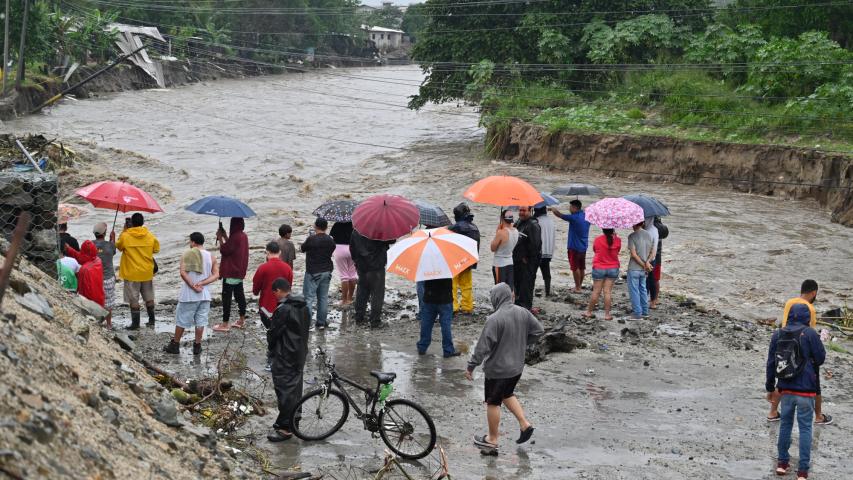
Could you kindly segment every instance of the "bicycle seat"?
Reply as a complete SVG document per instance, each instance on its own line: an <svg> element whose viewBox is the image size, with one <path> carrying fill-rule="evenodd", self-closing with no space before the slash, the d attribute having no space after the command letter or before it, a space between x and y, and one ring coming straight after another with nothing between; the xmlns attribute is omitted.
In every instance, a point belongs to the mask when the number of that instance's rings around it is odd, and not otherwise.
<svg viewBox="0 0 853 480"><path fill-rule="evenodd" d="M385 384L393 382L396 377L396 373L390 372L382 372L375 370L370 372L370 375L374 377L378 380L380 384Z"/></svg>

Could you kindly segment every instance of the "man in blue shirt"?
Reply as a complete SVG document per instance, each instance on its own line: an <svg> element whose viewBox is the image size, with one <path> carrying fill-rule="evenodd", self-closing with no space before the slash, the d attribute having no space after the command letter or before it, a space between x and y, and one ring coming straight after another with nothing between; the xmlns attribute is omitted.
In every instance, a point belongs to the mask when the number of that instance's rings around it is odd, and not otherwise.
<svg viewBox="0 0 853 480"><path fill-rule="evenodd" d="M567 246L568 252L568 258L572 272L575 284L573 291L575 293L580 293L585 273L586 253L588 246L588 239L590 223L585 220L585 213L582 209L582 203L578 200L572 200L570 203L570 214L563 215L557 208L552 210L555 215L569 223L569 229Z"/></svg>

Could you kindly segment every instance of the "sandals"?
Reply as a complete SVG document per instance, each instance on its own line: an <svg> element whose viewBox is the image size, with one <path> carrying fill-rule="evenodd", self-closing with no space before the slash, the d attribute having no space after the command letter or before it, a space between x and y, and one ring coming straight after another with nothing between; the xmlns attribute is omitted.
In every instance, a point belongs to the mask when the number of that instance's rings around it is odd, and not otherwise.
<svg viewBox="0 0 853 480"><path fill-rule="evenodd" d="M498 445L487 441L486 439L487 435L478 436L474 435L474 445L482 449L488 449L492 450L497 451Z"/></svg>
<svg viewBox="0 0 853 480"><path fill-rule="evenodd" d="M230 331L231 327L226 323L223 323L216 325L213 327L213 331L218 332L226 332Z"/></svg>
<svg viewBox="0 0 853 480"><path fill-rule="evenodd" d="M267 435L268 441L276 443L285 441L290 440L293 436L293 434L280 429L274 429L271 433Z"/></svg>
<svg viewBox="0 0 853 480"><path fill-rule="evenodd" d="M816 419L814 423L817 425L828 425L833 423L833 417L827 414L822 414L823 419L819 421L817 420Z"/></svg>
<svg viewBox="0 0 853 480"><path fill-rule="evenodd" d="M595 318L595 314L587 311L583 311L585 312L581 313L581 317L585 318L586 319L591 319Z"/></svg>
<svg viewBox="0 0 853 480"><path fill-rule="evenodd" d="M244 328L245 320L238 320L231 325L231 328L235 328L240 329Z"/></svg>
<svg viewBox="0 0 853 480"><path fill-rule="evenodd" d="M777 415L773 417L769 417L769 416L766 418L767 422L775 422L780 421L781 417L781 415L778 415L777 413Z"/></svg>

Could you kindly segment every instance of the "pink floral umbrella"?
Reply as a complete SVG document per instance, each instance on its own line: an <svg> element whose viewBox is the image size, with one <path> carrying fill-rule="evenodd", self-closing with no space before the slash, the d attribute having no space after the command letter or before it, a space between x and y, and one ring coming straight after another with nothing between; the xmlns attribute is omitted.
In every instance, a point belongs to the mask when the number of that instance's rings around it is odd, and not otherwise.
<svg viewBox="0 0 853 480"><path fill-rule="evenodd" d="M587 221L601 228L624 229L630 228L636 224L644 221L644 215L642 207L630 201L623 198L605 198L588 206L585 210L585 217Z"/></svg>

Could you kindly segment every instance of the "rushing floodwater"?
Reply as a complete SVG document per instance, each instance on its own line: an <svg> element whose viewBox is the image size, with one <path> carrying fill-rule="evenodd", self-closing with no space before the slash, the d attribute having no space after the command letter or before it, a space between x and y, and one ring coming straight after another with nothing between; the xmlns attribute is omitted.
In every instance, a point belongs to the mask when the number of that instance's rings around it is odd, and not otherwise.
<svg viewBox="0 0 853 480"><path fill-rule="evenodd" d="M842 305L850 298L853 261L853 230L831 223L827 212L812 202L789 201L732 192L726 189L652 183L569 172L553 172L529 166L498 163L481 158L482 133L472 108L446 105L413 112L403 108L421 76L415 67L356 69L216 82L176 89L129 92L85 101L68 101L46 113L6 124L17 132L42 132L62 138L89 140L99 145L144 153L173 168L127 166L121 173L163 184L175 194L164 215L153 216L150 225L164 245L163 259L176 258L187 234L196 229L212 235L216 220L183 211L192 200L208 194L233 195L245 200L260 216L247 224L252 246L260 246L274 235L281 221L310 222L312 209L325 199L347 193L358 199L380 192L391 192L435 202L450 212L467 185L484 176L501 172L521 176L545 191L563 183L580 181L600 185L610 196L641 192L655 195L669 205L674 215L665 219L672 235L665 242L663 291L690 295L721 311L755 318L775 316L784 300L796 293L802 278L813 277L822 285L820 312L831 304ZM481 230L490 236L494 229L495 207L474 207ZM104 214L72 226L72 232L87 238L91 223L112 216ZM556 266L560 273L557 281L568 282L566 259L558 248ZM477 279L481 294L491 282L487 269L479 269ZM559 220L558 246L565 245L566 225ZM298 227L293 237L301 240L307 228ZM170 289L161 289L161 296L174 296Z"/></svg>

